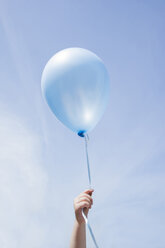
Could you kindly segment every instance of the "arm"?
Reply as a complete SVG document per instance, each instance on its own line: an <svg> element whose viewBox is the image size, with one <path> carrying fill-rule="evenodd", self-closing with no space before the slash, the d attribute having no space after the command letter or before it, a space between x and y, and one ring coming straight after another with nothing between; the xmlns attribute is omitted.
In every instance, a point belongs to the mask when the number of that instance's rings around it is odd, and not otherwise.
<svg viewBox="0 0 165 248"><path fill-rule="evenodd" d="M82 215L82 209L83 209L86 216L88 215L88 212L91 207L93 203L93 200L91 196L92 196L93 190L86 190L77 197L75 198L74 202L75 216L75 220L72 234L71 239L70 248L86 248L86 228L85 221Z"/></svg>

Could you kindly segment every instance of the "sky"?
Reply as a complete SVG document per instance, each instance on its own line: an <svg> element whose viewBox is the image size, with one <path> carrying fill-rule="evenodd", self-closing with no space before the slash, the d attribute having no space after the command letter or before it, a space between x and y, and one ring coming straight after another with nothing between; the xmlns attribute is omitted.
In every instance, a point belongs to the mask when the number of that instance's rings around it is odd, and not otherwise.
<svg viewBox="0 0 165 248"><path fill-rule="evenodd" d="M73 200L77 195L88 187L88 180L83 139L79 137L58 121L51 112L41 94L41 77L45 64L56 52L69 47L80 47L88 49L95 53L104 61L110 76L110 97L108 106L102 119L89 135L89 155L91 167L92 185L95 191L93 196L94 204L88 216L100 248L165 248L164 234L165 226L165 157L164 153L165 141L165 74L164 70L165 58L165 2L161 0L108 0L96 1L54 0L41 1L9 0L0 0L0 7L0 114L0 248L64 248L69 247L69 242L74 220ZM90 237L87 231L87 247L94 247Z"/></svg>

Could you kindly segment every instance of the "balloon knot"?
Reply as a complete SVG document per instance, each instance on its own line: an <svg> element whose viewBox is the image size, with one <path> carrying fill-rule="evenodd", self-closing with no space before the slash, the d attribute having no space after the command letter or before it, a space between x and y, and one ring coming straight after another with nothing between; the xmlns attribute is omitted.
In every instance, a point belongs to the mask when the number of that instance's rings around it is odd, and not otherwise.
<svg viewBox="0 0 165 248"><path fill-rule="evenodd" d="M85 135L84 136L85 131L79 131L78 134L80 137L84 137Z"/></svg>

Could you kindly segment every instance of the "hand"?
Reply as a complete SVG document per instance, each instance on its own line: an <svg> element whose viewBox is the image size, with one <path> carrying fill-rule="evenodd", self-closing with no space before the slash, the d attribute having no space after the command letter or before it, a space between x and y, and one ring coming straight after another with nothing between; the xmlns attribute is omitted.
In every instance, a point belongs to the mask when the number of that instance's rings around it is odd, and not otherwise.
<svg viewBox="0 0 165 248"><path fill-rule="evenodd" d="M75 215L76 219L79 224L84 223L85 221L82 215L82 208L83 210L85 215L87 216L88 214L88 212L91 207L93 203L92 194L94 190L92 189L88 189L90 190L87 190L83 192L74 199L74 203Z"/></svg>

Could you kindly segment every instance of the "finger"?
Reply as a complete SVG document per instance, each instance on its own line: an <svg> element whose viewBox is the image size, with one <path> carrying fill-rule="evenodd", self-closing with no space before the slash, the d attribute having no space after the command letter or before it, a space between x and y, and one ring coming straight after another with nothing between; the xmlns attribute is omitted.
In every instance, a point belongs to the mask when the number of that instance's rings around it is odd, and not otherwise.
<svg viewBox="0 0 165 248"><path fill-rule="evenodd" d="M81 194L75 199L78 200L82 198L86 198L90 200L92 199L91 196L88 195L84 193Z"/></svg>
<svg viewBox="0 0 165 248"><path fill-rule="evenodd" d="M84 193L85 193L89 195L93 195L92 194L94 191L94 189L88 189L83 192Z"/></svg>
<svg viewBox="0 0 165 248"><path fill-rule="evenodd" d="M88 189L90 190L87 190L78 195L74 200L74 202L78 201L79 198L83 196L85 196L89 198L90 200L90 196L91 197L94 190L92 189ZM86 192L87 192L87 193L86 194ZM92 199L92 201L93 201L93 200Z"/></svg>
<svg viewBox="0 0 165 248"><path fill-rule="evenodd" d="M92 197L89 195L85 193L81 193L80 195L75 198L75 202L76 201L83 197L88 198L90 200L92 200Z"/></svg>
<svg viewBox="0 0 165 248"><path fill-rule="evenodd" d="M82 195L87 194L85 195L90 195L91 196L94 190L95 189L89 189L85 190L85 191L81 193L76 197L74 198L76 199Z"/></svg>
<svg viewBox="0 0 165 248"><path fill-rule="evenodd" d="M86 197L90 198L92 197L92 193L90 194L83 192L81 194L77 196L77 198L83 196L88 196Z"/></svg>
<svg viewBox="0 0 165 248"><path fill-rule="evenodd" d="M89 209L90 208L90 204L87 202L84 201L82 202L78 204L77 204L76 208L78 209L82 208L86 208L85 207Z"/></svg>
<svg viewBox="0 0 165 248"><path fill-rule="evenodd" d="M83 203L81 204L86 203L91 206L92 205L91 202L85 199L86 200L78 201L80 202L75 202L74 207L75 205L75 209L79 204Z"/></svg>
<svg viewBox="0 0 165 248"><path fill-rule="evenodd" d="M85 202L83 201L90 203L88 204L92 205L92 201L87 198L83 198L85 197L81 198L75 203L77 204L81 202Z"/></svg>
<svg viewBox="0 0 165 248"><path fill-rule="evenodd" d="M83 200L84 199L85 200L86 199L92 203L90 204L93 204L93 200L92 197L88 196L90 195L85 194L83 195L78 198L77 199L78 202Z"/></svg>
<svg viewBox="0 0 165 248"><path fill-rule="evenodd" d="M91 195L94 191L94 189L87 189L81 193L79 194L81 195L85 193L89 195Z"/></svg>

